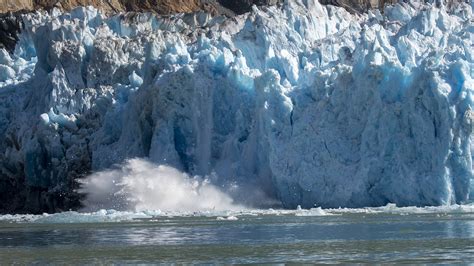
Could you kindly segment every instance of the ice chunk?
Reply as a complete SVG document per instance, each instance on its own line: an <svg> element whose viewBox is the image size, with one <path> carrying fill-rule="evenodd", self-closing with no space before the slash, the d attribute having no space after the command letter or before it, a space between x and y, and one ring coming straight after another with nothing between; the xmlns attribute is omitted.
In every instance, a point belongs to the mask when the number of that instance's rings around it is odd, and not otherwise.
<svg viewBox="0 0 474 266"><path fill-rule="evenodd" d="M4 82L8 80L14 79L15 75L16 77L16 72L10 67L6 65L0 65L0 82Z"/></svg>
<svg viewBox="0 0 474 266"><path fill-rule="evenodd" d="M132 74L130 74L128 78L129 78L130 85L134 87L140 87L143 83L143 79L134 72L136 71L133 71Z"/></svg>
<svg viewBox="0 0 474 266"><path fill-rule="evenodd" d="M51 108L49 112L47 113L48 119L46 119L45 114L42 114L41 117L44 122L48 121L49 122L58 124L61 127L65 127L71 130L76 130L77 126L75 122L76 120L75 116L73 115L68 116L68 115L62 113L56 114L56 112Z"/></svg>

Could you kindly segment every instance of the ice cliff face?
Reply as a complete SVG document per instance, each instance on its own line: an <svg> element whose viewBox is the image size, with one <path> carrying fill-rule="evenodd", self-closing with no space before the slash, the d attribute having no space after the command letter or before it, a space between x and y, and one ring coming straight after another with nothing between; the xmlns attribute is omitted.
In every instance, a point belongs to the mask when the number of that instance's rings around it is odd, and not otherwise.
<svg viewBox="0 0 474 266"><path fill-rule="evenodd" d="M224 187L258 188L287 207L303 206L344 207L375 206L393 203L400 205L434 205L462 203L468 200L472 175L471 136L474 114L472 110L474 33L472 4L461 4L452 9L414 2L387 7L383 16L377 10L364 15L352 15L341 8L320 5L316 0L289 0L282 6L255 8L249 13L230 19L201 13L163 17L147 14L121 15L106 18L93 8L78 8L69 13L54 12L30 14L24 17L25 31L21 34L14 55L0 49L0 209L5 212L22 211L56 211L77 207L80 197L74 191L77 178L135 157L145 157L154 163L170 165L193 175L212 175L214 183ZM243 203L251 196L237 191L232 197Z"/></svg>

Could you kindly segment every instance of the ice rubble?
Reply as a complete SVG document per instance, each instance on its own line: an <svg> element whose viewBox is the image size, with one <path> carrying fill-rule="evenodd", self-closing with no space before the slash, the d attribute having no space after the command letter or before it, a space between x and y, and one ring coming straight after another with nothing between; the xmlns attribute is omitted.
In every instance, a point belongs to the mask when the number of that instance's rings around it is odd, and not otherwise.
<svg viewBox="0 0 474 266"><path fill-rule="evenodd" d="M456 205L429 207L398 207L393 204L388 205L379 207L349 208L321 209L323 208L299 209L247 209L241 210L211 211L202 211L194 212L176 210L176 211L147 210L137 211L120 211L103 209L93 212L80 212L70 211L61 213L51 214L44 213L40 215L25 214L7 215L0 215L0 223L10 223L65 224L104 223L131 222L137 221L149 223L153 223L168 222L172 219L180 219L183 217L195 217L204 218L210 221L215 220L229 222L241 220L247 221L253 217L260 219L265 216L286 216L309 217L326 217L331 216L348 217L353 216L358 220L361 214L368 217L383 214L385 220L389 215L397 220L397 216L416 215L432 216L435 220L440 217L451 216L455 215L462 216L471 216L474 212L474 205L470 204L464 205Z"/></svg>
<svg viewBox="0 0 474 266"><path fill-rule="evenodd" d="M119 15L107 18L92 8L78 8L69 13L37 13L24 16L25 29L13 55L0 51L0 191L19 190L17 202L26 202L25 208L53 209L66 207L71 203L73 180L91 170L101 170L134 157L146 157L153 162L172 166L191 174L216 176L214 183L226 188L237 201L247 203L255 201L253 194L263 193L278 198L285 207L347 207L380 206L395 202L398 206L417 205L445 205L467 202L472 174L471 152L473 69L473 4L459 4L454 9L413 1L388 7L383 14L375 10L363 15L352 15L341 8L320 5L316 0L287 0L283 6L255 8L249 13L229 20L201 13L163 17L146 14Z"/></svg>

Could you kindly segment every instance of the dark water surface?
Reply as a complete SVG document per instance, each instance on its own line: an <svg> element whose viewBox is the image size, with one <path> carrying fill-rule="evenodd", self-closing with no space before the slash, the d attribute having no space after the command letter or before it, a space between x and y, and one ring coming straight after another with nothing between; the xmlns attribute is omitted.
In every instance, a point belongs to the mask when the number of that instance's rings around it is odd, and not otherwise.
<svg viewBox="0 0 474 266"><path fill-rule="evenodd" d="M427 213L405 212L365 212L335 212L324 215L299 216L297 212L291 213L278 213L242 214L235 217L198 216L170 217L161 216L150 218L131 219L126 221L76 222L72 219L29 220L0 219L0 264L21 263L61 263L65 264L102 263L148 263L152 262L203 263L275 263L298 262L341 263L370 263L375 262L398 263L466 263L474 261L474 214L470 212L433 212Z"/></svg>

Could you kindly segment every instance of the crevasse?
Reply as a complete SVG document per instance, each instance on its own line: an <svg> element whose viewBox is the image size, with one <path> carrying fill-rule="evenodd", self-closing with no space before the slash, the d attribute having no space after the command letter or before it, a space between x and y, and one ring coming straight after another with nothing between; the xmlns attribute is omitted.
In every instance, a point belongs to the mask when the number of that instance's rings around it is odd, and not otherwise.
<svg viewBox="0 0 474 266"><path fill-rule="evenodd" d="M474 33L472 4L460 4L450 9L414 1L387 7L383 15L375 10L363 15L352 15L341 8L320 5L316 0L288 0L281 6L254 8L252 12L230 19L201 13L163 17L147 14L124 14L106 17L93 8L78 8L69 13L53 12L29 14L24 17L25 28L13 55L0 50L0 200L0 209L65 210L78 202L74 180L90 172L105 169L130 158L143 157L155 163L169 165L193 175L212 176L212 182L226 188L234 199L245 204L254 203L261 194L277 199L286 207L348 207L379 206L394 202L398 205L445 205L468 202L472 175L471 137L474 114L472 110Z"/></svg>

